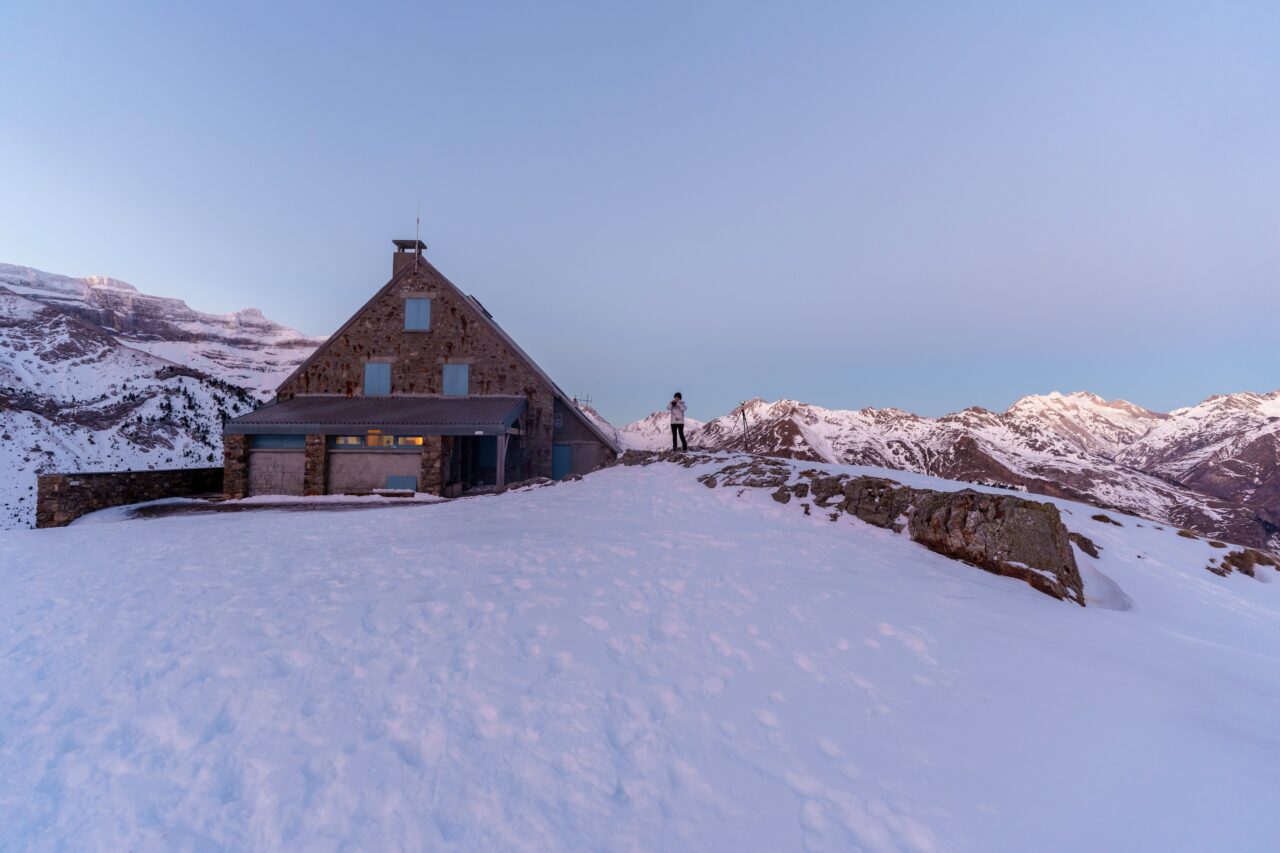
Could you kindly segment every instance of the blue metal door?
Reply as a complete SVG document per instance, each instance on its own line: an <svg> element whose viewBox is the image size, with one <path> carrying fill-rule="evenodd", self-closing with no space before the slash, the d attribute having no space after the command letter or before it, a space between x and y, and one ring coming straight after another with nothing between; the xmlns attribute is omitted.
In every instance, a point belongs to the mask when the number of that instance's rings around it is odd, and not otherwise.
<svg viewBox="0 0 1280 853"><path fill-rule="evenodd" d="M570 473L572 468L572 446L564 444L553 444L552 474L552 478L557 480L562 479Z"/></svg>

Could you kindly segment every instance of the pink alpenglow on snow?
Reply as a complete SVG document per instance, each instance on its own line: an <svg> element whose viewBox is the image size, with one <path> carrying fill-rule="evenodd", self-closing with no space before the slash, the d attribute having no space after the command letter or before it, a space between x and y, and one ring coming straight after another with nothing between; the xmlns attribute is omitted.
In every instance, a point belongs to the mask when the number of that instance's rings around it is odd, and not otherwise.
<svg viewBox="0 0 1280 853"><path fill-rule="evenodd" d="M1263 850L1280 834L1275 722L1280 715L1280 573L1261 565L1253 577L1204 570L1223 551L1134 519L1104 523L1095 508L1057 499L1065 526L1097 546L1097 559L1076 550L1087 606L1081 608L927 550L899 532L778 503L762 488L707 488L696 479L719 465L610 467L574 482L471 499L342 513L264 511L127 521L122 513L54 531L7 531L0 540L0 849L753 850ZM833 472L886 476L912 487L954 491L966 485L880 469L819 465Z"/></svg>

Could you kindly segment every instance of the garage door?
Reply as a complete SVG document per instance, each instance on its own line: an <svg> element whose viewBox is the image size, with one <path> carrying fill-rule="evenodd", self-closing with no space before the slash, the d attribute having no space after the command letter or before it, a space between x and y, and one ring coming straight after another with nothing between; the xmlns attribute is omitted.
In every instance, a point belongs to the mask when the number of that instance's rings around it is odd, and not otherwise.
<svg viewBox="0 0 1280 853"><path fill-rule="evenodd" d="M362 493L377 489L394 488L416 488L421 466L421 453L415 449L410 452L394 450L346 451L334 450L328 454L328 490L330 494Z"/></svg>
<svg viewBox="0 0 1280 853"><path fill-rule="evenodd" d="M252 450L249 459L248 495L302 495L305 455L301 450Z"/></svg>

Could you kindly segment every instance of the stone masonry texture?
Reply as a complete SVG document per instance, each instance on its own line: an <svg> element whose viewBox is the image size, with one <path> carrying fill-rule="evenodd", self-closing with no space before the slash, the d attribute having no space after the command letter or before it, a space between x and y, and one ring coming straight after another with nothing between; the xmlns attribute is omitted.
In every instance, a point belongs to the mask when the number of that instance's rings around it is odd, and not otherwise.
<svg viewBox="0 0 1280 853"><path fill-rule="evenodd" d="M518 479L551 474L554 390L534 369L485 322L480 308L424 260L420 259L407 266L308 362L278 389L278 398L283 401L298 395L327 394L354 396L362 394L366 362L390 362L391 395L430 395L443 393L443 365L449 361L468 363L471 395L513 395L526 397L524 449ZM404 299L412 297L432 298L430 331L405 331L404 326ZM424 464L424 487L428 479Z"/></svg>
<svg viewBox="0 0 1280 853"><path fill-rule="evenodd" d="M37 481L37 499L36 528L62 527L88 513L107 508L165 498L222 492L224 487L224 468L200 468L194 469L132 471L96 473L64 473L40 475Z"/></svg>
<svg viewBox="0 0 1280 853"><path fill-rule="evenodd" d="M303 482L303 495L308 496L317 496L326 494L327 478L327 458L326 437L322 435L306 435L304 449L305 456Z"/></svg>
<svg viewBox="0 0 1280 853"><path fill-rule="evenodd" d="M240 499L248 495L249 436L238 434L223 434L224 452L224 463L223 494L228 499Z"/></svg>

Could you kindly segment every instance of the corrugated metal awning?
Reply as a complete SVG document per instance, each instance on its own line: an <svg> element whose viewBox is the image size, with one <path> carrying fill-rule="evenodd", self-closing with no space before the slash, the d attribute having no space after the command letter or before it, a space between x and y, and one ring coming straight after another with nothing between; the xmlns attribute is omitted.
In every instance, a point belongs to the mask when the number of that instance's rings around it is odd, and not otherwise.
<svg viewBox="0 0 1280 853"><path fill-rule="evenodd" d="M283 402L272 404L227 422L223 427L226 434L300 434L331 435L363 432L374 429L389 433L420 435L504 435L526 409L526 398L513 396L425 397L361 397L299 396Z"/></svg>

